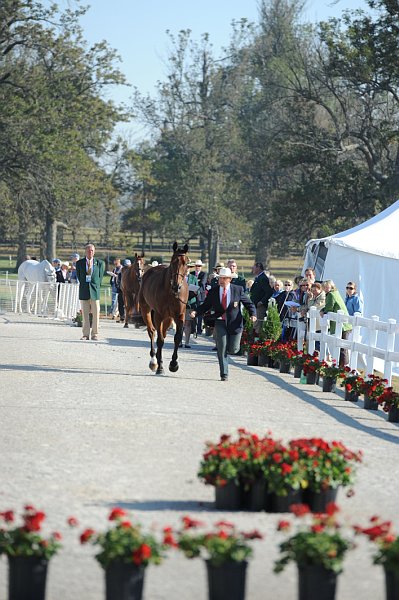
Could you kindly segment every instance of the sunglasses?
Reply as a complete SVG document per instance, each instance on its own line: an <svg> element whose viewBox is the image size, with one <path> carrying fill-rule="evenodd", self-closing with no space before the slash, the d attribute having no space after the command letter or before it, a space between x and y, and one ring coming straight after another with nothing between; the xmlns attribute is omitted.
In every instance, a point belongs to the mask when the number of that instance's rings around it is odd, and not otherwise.
<svg viewBox="0 0 399 600"><path fill-rule="evenodd" d="M346 286L346 289L353 290L354 290L354 287L348 286Z"/></svg>

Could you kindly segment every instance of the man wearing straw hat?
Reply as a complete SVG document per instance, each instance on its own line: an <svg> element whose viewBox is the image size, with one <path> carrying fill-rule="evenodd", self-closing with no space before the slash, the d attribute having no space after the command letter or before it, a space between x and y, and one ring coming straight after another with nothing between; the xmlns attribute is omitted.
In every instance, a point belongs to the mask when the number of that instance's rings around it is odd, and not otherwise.
<svg viewBox="0 0 399 600"><path fill-rule="evenodd" d="M235 354L239 351L241 338L243 327L243 318L241 310L241 303L246 307L250 314L250 318L254 323L256 320L256 308L240 286L231 285L233 274L229 268L221 267L217 275L218 281L218 285L209 290L208 294L204 302L196 311L192 311L191 316L202 315L209 310L213 310L215 319L215 338L220 371L221 381L227 381L228 377L228 354Z"/></svg>

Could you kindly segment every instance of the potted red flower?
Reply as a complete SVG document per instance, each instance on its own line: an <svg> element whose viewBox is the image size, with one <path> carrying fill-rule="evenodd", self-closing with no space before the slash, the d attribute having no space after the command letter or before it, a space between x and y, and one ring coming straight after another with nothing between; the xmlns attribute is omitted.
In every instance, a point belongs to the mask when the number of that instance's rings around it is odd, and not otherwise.
<svg viewBox="0 0 399 600"><path fill-rule="evenodd" d="M237 438L233 438L231 435L223 434L217 443L208 442L199 468L198 475L206 484L215 486L215 501L217 509L228 510L240 510L245 507L251 510L261 510L265 509L266 483L263 477L263 466L269 453L273 451L275 443L269 434L261 438L240 427Z"/></svg>
<svg viewBox="0 0 399 600"><path fill-rule="evenodd" d="M108 518L112 525L103 532L97 532L91 528L87 528L80 534L80 542L84 544L88 543L98 547L99 551L95 557L105 571L106 595L106 600L141 600L143 593L145 570L149 564L159 565L164 557L165 551L170 544L157 540L152 532L144 532L141 525L130 520L126 511L116 506L111 511Z"/></svg>
<svg viewBox="0 0 399 600"><path fill-rule="evenodd" d="M289 373L291 365L291 359L296 353L296 342L292 341L287 342L279 342L275 343L269 351L269 353L273 360L278 360L280 364L280 373Z"/></svg>
<svg viewBox="0 0 399 600"><path fill-rule="evenodd" d="M370 524L366 527L354 526L356 533L365 535L376 545L376 551L373 558L373 563L382 565L385 573L386 592L385 596L386 600L397 600L399 596L399 537L394 533L391 521L383 521L379 516L374 516L370 518Z"/></svg>
<svg viewBox="0 0 399 600"><path fill-rule="evenodd" d="M318 374L321 362L319 358L319 352L315 351L311 357L305 360L303 367L303 372L306 377L306 384L316 384L318 381Z"/></svg>
<svg viewBox="0 0 399 600"><path fill-rule="evenodd" d="M299 600L334 600L335 596L337 576L342 572L345 555L354 545L349 533L345 534L336 516L339 509L336 504L331 503L326 507L326 512L309 516L309 508L305 505L294 505L290 508L297 518L301 520L298 526L286 541L280 544L280 557L275 563L274 569L276 573L281 573L289 562L295 562L298 568L299 586ZM277 529L287 533L291 532L292 525L290 521L284 520L279 522Z"/></svg>
<svg viewBox="0 0 399 600"><path fill-rule="evenodd" d="M188 558L202 557L205 561L207 572L208 582L209 600L245 600L245 587L248 559L252 556L253 552L250 541L264 537L257 530L246 532L238 531L234 524L226 521L220 521L211 529L205 527L203 523L187 516L182 518L183 524L182 529L176 532L177 546L184 554Z"/></svg>
<svg viewBox="0 0 399 600"><path fill-rule="evenodd" d="M303 352L302 350L294 350L290 361L294 368L294 378L300 378L303 368L304 363L311 358L311 355Z"/></svg>
<svg viewBox="0 0 399 600"><path fill-rule="evenodd" d="M295 440L291 440L289 444L290 449L297 452L299 461L305 473L304 479L306 488L303 493L303 501L307 503L313 512L323 512L329 502L336 500L338 488L352 486L356 471L356 465L362 461L362 451L355 452L349 449L341 441L334 441L328 442L321 438L301 438Z"/></svg>
<svg viewBox="0 0 399 600"><path fill-rule="evenodd" d="M361 390L364 395L364 408L371 410L378 410L378 403L377 399L383 392L388 382L387 380L377 375L369 374L366 379L362 382Z"/></svg>
<svg viewBox="0 0 399 600"><path fill-rule="evenodd" d="M45 513L30 505L26 505L21 516L22 521L19 525L15 525L15 514L13 510L0 511L0 554L8 556L9 566L9 600L25 600L30 597L39 600L44 600L49 560L60 550L62 535L58 532L54 532L47 537L42 534L42 527L46 517Z"/></svg>
<svg viewBox="0 0 399 600"><path fill-rule="evenodd" d="M272 512L288 512L290 504L302 502L302 487L306 480L305 465L299 460L300 456L297 450L291 448L290 444L286 446L279 442L275 446L273 451L269 455L263 466L264 476L267 482L268 493L272 494L270 501L270 508Z"/></svg>
<svg viewBox="0 0 399 600"><path fill-rule="evenodd" d="M377 398L378 404L382 405L383 410L388 413L388 421L393 422L399 422L399 392L394 391L393 387L389 386L383 391L381 395Z"/></svg>
<svg viewBox="0 0 399 600"><path fill-rule="evenodd" d="M364 380L360 375L357 370L352 370L348 367L345 367L343 372L340 377L341 381L340 383L340 387L343 387L345 391L345 401L357 402L362 391L362 387Z"/></svg>
<svg viewBox="0 0 399 600"><path fill-rule="evenodd" d="M337 365L336 360L333 360L330 362L322 360L317 370L323 379L323 392L328 392L335 391L335 389L337 378L341 376L343 372L343 368Z"/></svg>

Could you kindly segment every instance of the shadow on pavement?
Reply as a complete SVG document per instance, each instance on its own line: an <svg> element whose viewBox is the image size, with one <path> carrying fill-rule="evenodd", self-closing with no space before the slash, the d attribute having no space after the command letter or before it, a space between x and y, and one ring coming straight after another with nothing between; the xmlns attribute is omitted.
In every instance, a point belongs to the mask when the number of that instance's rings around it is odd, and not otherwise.
<svg viewBox="0 0 399 600"><path fill-rule="evenodd" d="M150 500L132 501L126 501L116 500L113 502L109 502L102 504L111 508L115 506L128 510L155 511L169 510L170 511L205 511L216 510L213 502L209 502L188 500L184 501L172 500L156 500L148 499Z"/></svg>
<svg viewBox="0 0 399 600"><path fill-rule="evenodd" d="M313 396L298 388L299 379L297 385L292 385L282 378L274 375L265 369L260 370L246 365L236 360L230 359L232 364L246 371L255 372L268 381L278 386L286 391L296 396L305 402L315 407L346 426L353 428L375 437L394 444L399 444L399 430L395 433L385 433L386 427L380 427L376 424L374 419L370 419L371 415L366 418L373 421L375 426L369 426L359 422L365 419L364 415L357 418L346 414L332 405L326 403L332 396L327 397L325 401ZM364 403L360 400L357 404L349 402L343 401L342 408L348 407L362 409ZM374 416L383 419L384 424L387 424L386 414L381 411L372 411ZM391 423L389 425L399 425L396 423Z"/></svg>

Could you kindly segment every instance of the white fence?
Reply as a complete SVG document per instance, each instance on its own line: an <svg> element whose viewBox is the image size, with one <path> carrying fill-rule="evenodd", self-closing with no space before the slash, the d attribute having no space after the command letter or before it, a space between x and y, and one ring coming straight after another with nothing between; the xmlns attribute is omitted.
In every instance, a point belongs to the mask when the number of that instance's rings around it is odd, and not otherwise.
<svg viewBox="0 0 399 600"><path fill-rule="evenodd" d="M395 348L396 337L399 332L399 323L394 319L389 319L387 323L380 321L378 315L370 318L362 317L358 312L353 316L345 315L342 310L337 313L328 313L320 322L321 333L316 333L316 319L319 311L313 306L309 312L309 327L308 338L309 342L308 349L309 353L313 353L315 349L315 342L320 340L320 359L325 359L328 350L338 364L341 347L350 351L350 369L357 369L360 354L365 362L367 374L372 373L377 360L383 361L382 370L386 379L391 384L393 370L395 363L399 363L399 353ZM350 323L352 327L352 332L348 340L342 339L342 323ZM335 321L336 327L334 335L328 333L329 321Z"/></svg>
<svg viewBox="0 0 399 600"><path fill-rule="evenodd" d="M0 279L0 313L12 312L17 313L26 313L56 319L72 319L77 313L80 308L79 299L79 287L77 284L49 283L40 282L35 284L30 284L16 280L6 279Z"/></svg>

